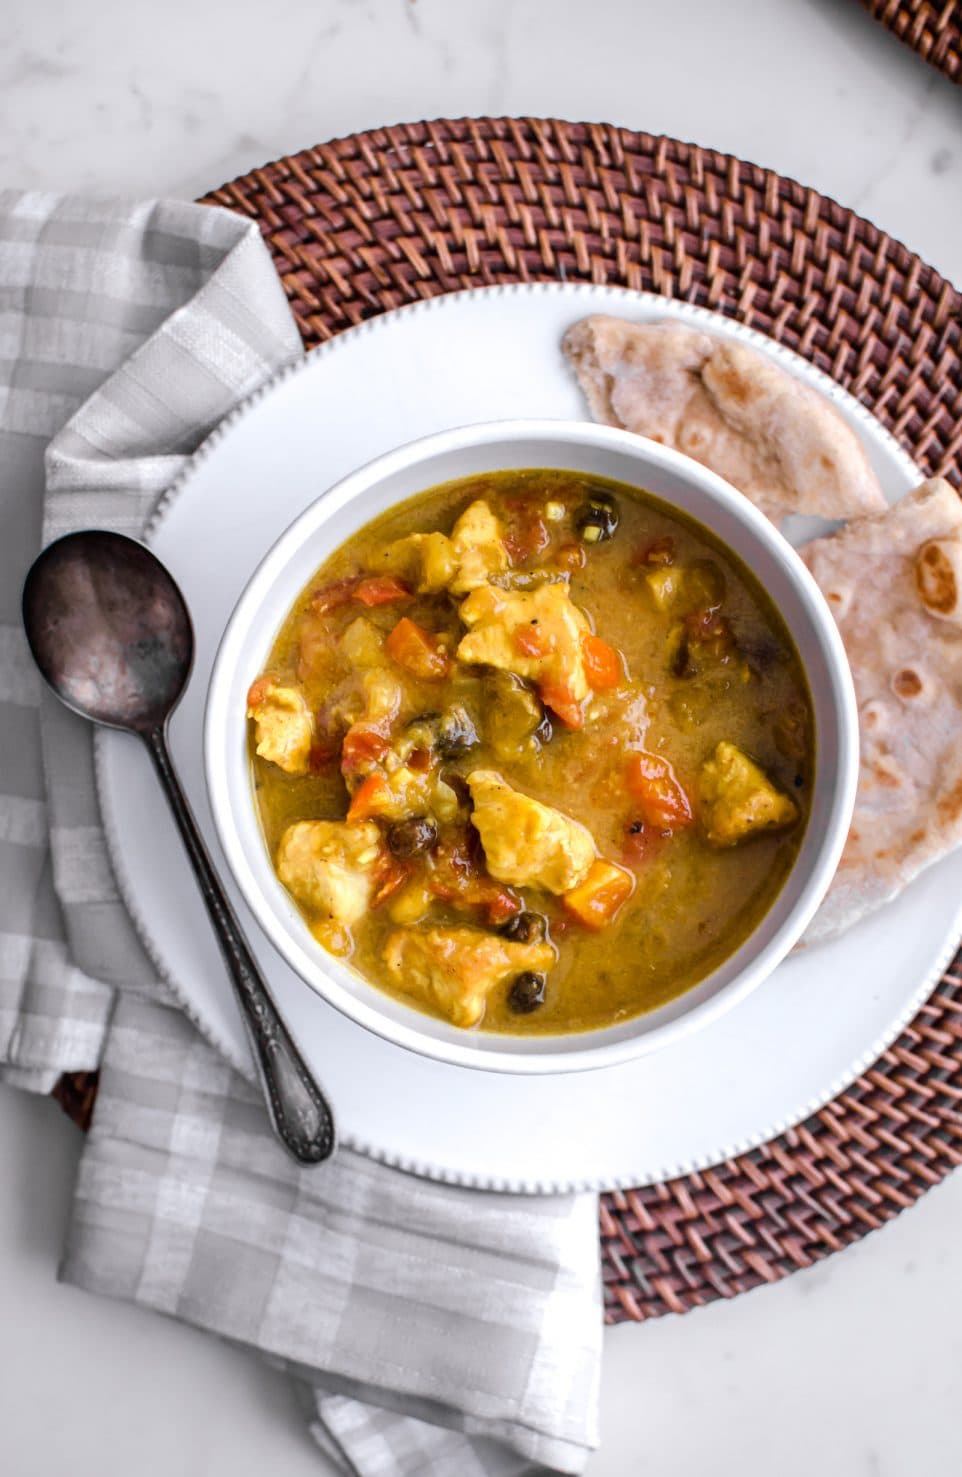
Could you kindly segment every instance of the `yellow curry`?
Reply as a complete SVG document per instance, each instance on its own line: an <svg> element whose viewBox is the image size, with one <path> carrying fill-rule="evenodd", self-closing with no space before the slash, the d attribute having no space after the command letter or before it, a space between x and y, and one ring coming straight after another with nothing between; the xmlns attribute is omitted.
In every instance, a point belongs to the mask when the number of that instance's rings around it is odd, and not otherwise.
<svg viewBox="0 0 962 1477"><path fill-rule="evenodd" d="M808 810L814 758L812 708L798 654L779 615L749 571L708 531L639 489L564 472L527 469L468 478L430 490L367 525L335 552L298 597L247 700L254 785L264 836L278 874L319 941L388 993L463 1027L514 1033L587 1031L651 1010L690 988L733 952L770 908L798 852Z"/></svg>

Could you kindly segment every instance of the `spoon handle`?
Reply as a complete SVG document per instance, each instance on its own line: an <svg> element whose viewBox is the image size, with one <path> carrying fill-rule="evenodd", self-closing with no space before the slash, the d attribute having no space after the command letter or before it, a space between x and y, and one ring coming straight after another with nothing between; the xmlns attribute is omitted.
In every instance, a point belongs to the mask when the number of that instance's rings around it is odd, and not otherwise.
<svg viewBox="0 0 962 1477"><path fill-rule="evenodd" d="M266 983L252 955L239 922L216 873L172 763L164 730L160 727L144 737L181 834L243 1012L276 1134L294 1159L305 1165L320 1163L330 1156L336 1143L332 1112L281 1018Z"/></svg>

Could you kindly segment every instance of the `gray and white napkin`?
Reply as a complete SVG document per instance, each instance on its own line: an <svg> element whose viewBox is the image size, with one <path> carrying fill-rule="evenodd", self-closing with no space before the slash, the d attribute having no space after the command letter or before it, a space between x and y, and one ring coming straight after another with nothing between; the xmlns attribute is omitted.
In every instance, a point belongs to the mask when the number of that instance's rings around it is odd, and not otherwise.
<svg viewBox="0 0 962 1477"><path fill-rule="evenodd" d="M595 1197L507 1197L432 1184L344 1151L323 1170L298 1170L274 1142L257 1091L208 1046L155 975L117 893L95 800L90 729L40 692L19 623L22 575L43 542L74 528L103 525L135 534L188 455L231 407L303 350L277 276L255 226L227 212L171 201L134 204L0 191L0 1078L22 1088L47 1093L63 1070L102 1070L95 1119L84 1150L62 1276L84 1288L141 1303L255 1348L290 1368L318 1444L347 1473L460 1477L550 1470L579 1473L595 1443L602 1326Z"/></svg>

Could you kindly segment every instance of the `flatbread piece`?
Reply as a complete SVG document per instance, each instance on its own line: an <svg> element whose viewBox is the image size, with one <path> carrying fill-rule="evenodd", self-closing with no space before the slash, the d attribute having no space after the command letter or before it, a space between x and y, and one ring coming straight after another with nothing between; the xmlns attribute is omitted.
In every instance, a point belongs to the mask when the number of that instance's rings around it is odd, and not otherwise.
<svg viewBox="0 0 962 1477"><path fill-rule="evenodd" d="M775 522L792 513L842 519L883 510L886 501L857 437L825 397L785 371L764 354L676 322L638 323L596 314L575 324L565 335L562 346L597 421L624 428L682 451L728 480Z"/></svg>
<svg viewBox="0 0 962 1477"><path fill-rule="evenodd" d="M800 551L832 609L849 657L859 706L861 766L854 816L840 866L823 903L805 937L806 944L833 936L891 899L920 872L962 842L962 500L945 480L934 478L880 515L858 519L835 535L813 541Z"/></svg>

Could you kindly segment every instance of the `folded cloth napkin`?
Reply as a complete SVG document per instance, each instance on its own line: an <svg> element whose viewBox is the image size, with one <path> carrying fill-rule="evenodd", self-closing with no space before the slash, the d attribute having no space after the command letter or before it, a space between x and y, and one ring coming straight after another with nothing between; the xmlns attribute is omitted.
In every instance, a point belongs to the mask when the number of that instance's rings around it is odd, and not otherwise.
<svg viewBox="0 0 962 1477"><path fill-rule="evenodd" d="M505 1196L432 1184L342 1150L329 1167L300 1171L273 1141L259 1094L209 1047L156 976L117 894L93 790L91 730L40 690L19 625L19 593L24 572L42 542L80 526L107 526L135 534L190 452L233 405L303 350L278 279L256 227L231 213L177 202L98 202L30 193L0 193L0 1077L20 1087L46 1093L62 1071L101 1068L97 1113L84 1150L61 1276L80 1286L157 1309L253 1347L288 1368L303 1392L311 1431L338 1468L353 1474L508 1474L544 1470L579 1473L595 1443L601 1331L596 1202L593 1196Z"/></svg>

